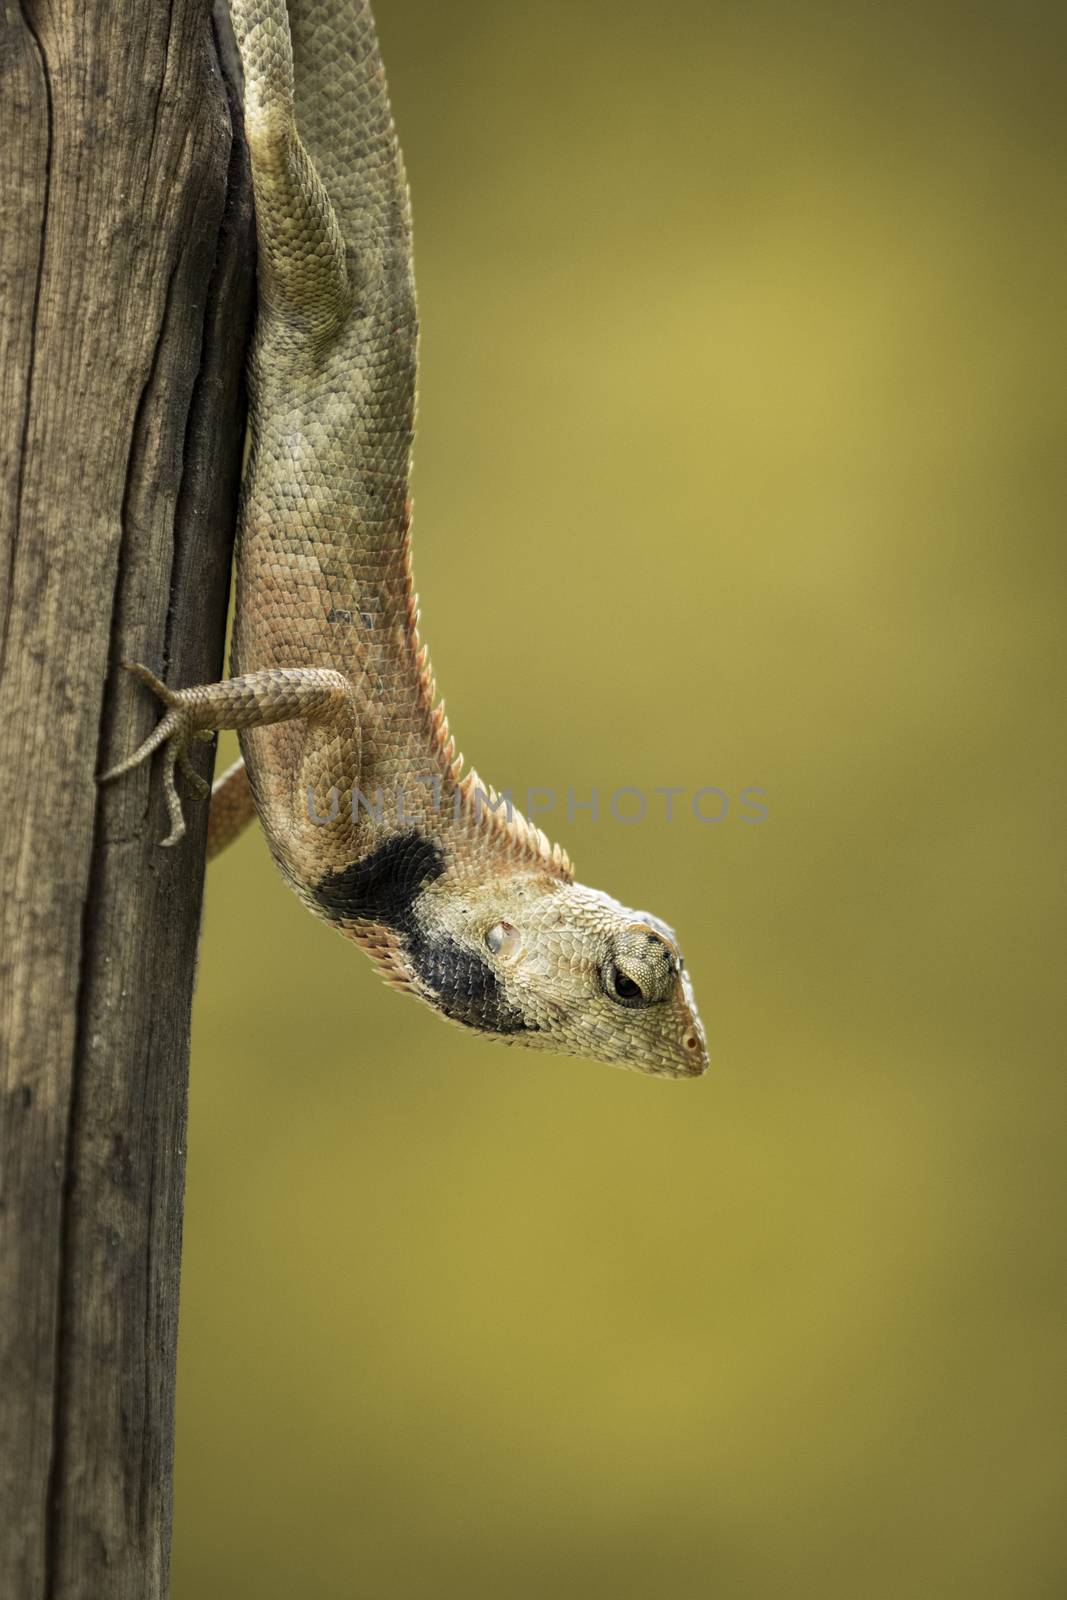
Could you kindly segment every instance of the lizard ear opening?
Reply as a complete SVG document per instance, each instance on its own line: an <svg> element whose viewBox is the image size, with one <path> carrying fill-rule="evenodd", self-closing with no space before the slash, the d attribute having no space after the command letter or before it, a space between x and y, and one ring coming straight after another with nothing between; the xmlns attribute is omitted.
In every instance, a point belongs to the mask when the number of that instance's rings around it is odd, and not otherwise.
<svg viewBox="0 0 1067 1600"><path fill-rule="evenodd" d="M490 952L501 960L514 960L522 948L522 936L518 929L506 921L499 921L490 928L485 936L485 943Z"/></svg>

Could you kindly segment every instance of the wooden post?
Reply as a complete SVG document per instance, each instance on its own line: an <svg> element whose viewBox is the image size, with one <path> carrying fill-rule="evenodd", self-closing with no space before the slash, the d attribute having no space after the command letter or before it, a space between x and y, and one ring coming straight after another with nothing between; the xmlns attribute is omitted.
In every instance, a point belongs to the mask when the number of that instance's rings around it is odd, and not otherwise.
<svg viewBox="0 0 1067 1600"><path fill-rule="evenodd" d="M189 1021L202 887L205 805L188 797L189 837L175 851L159 849L168 827L155 767L100 792L94 776L136 745L160 714L149 693L119 668L123 658L142 659L175 686L219 676L243 423L240 380L252 280L249 187L207 0L23 0L0 11L0 1133L0 1594L7 1600L150 1600L166 1594Z"/></svg>

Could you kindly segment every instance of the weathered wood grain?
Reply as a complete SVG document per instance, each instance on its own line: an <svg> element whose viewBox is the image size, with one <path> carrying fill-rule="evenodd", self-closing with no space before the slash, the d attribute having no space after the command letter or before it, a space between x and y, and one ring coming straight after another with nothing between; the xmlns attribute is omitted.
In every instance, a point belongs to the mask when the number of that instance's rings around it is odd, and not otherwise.
<svg viewBox="0 0 1067 1600"><path fill-rule="evenodd" d="M0 10L0 1245L0 1594L7 1600L146 1600L166 1593L188 1034L203 872L204 806L187 805L190 835L178 851L158 848L167 826L159 787L146 769L101 792L94 775L138 743L158 715L148 693L118 668L124 658L142 659L175 685L218 677L243 422L240 382L251 286L249 190L206 0L26 0Z"/></svg>

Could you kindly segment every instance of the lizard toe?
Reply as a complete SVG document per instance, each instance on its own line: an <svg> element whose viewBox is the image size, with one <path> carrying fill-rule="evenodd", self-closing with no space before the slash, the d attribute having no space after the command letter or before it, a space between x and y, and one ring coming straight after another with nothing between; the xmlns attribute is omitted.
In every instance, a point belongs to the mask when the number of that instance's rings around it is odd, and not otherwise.
<svg viewBox="0 0 1067 1600"><path fill-rule="evenodd" d="M178 763L184 775L189 782L196 794L202 798L208 797L211 791L211 786L196 770L193 766L187 749L183 742L178 751Z"/></svg>
<svg viewBox="0 0 1067 1600"><path fill-rule="evenodd" d="M141 663L125 661L121 663L123 668L141 681L167 706L172 706L178 703L178 694L168 688L166 684Z"/></svg>

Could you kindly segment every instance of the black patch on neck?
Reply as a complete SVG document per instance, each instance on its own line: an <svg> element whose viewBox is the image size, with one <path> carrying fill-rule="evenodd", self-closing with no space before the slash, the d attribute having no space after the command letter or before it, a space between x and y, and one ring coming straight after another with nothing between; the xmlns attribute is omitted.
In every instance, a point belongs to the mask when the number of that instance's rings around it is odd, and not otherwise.
<svg viewBox="0 0 1067 1600"><path fill-rule="evenodd" d="M450 1018L476 1030L504 1034L538 1031L537 1025L528 1022L521 1011L507 1001L496 974L480 955L465 948L446 933L428 935L419 930L407 943L416 974L435 995L440 1009Z"/></svg>
<svg viewBox="0 0 1067 1600"><path fill-rule="evenodd" d="M389 838L367 857L323 878L312 892L314 900L328 920L369 921L392 929L401 937L417 976L435 997L439 1009L450 1018L475 1030L506 1035L538 1030L536 1023L528 1023L521 1011L509 1003L494 971L479 953L466 949L445 932L436 933L421 927L414 905L424 888L441 877L446 867L445 853L437 842L413 829Z"/></svg>
<svg viewBox="0 0 1067 1600"><path fill-rule="evenodd" d="M440 877L445 869L445 853L435 841L413 829L388 839L368 856L322 879L312 892L316 903L330 920L368 920L409 935L413 930L412 906L423 888Z"/></svg>

